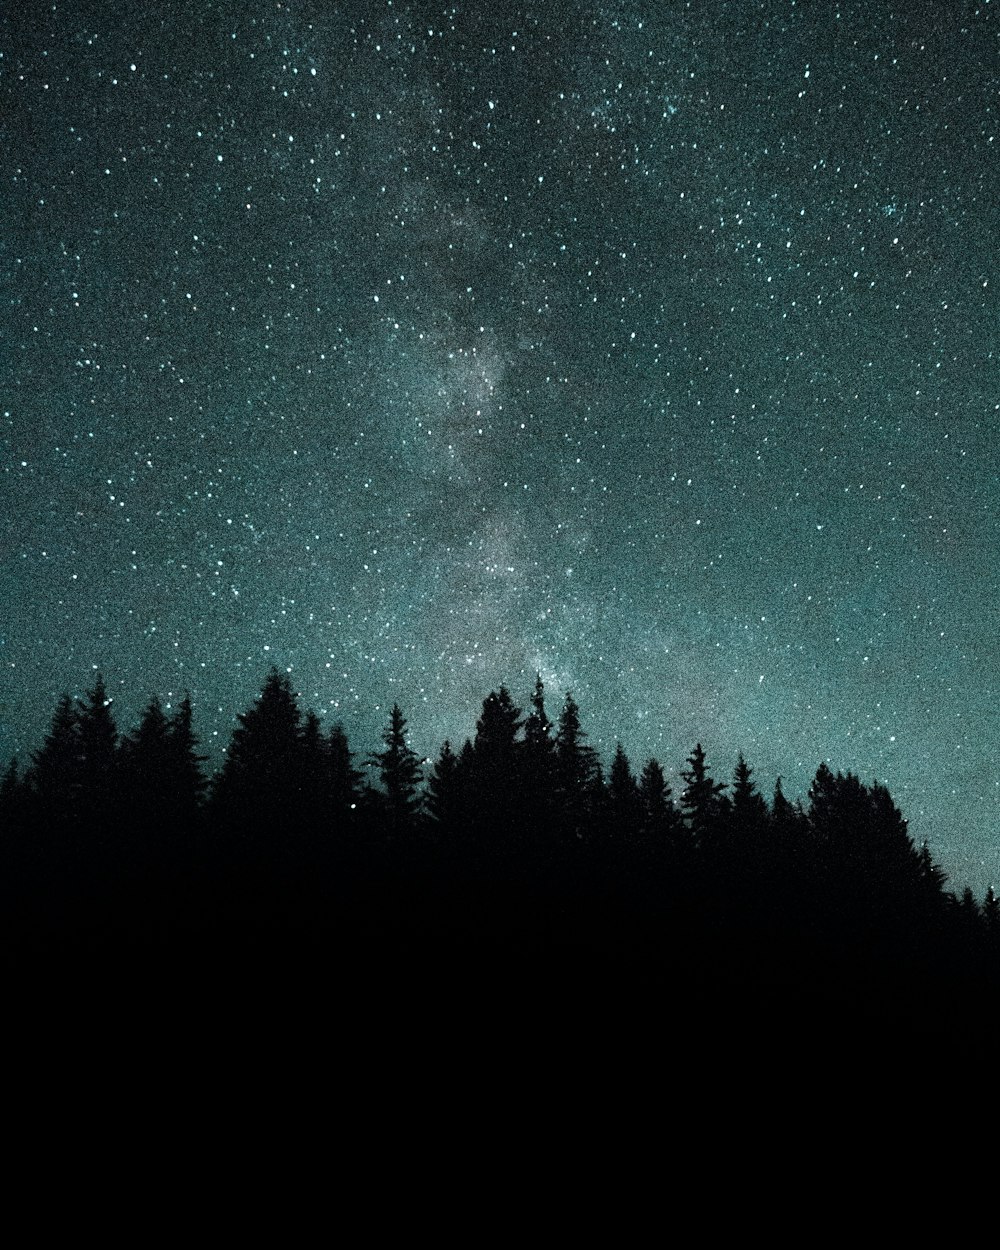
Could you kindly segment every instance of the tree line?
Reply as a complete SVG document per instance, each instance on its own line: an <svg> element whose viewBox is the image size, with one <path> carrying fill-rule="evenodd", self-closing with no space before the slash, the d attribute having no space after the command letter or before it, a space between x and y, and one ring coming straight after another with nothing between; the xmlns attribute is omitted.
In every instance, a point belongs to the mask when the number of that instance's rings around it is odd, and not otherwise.
<svg viewBox="0 0 1000 1250"><path fill-rule="evenodd" d="M365 947L418 943L454 959L459 946L507 957L512 951L572 949L663 965L717 969L738 956L779 979L870 978L874 967L893 970L893 991L918 999L927 978L980 977L993 984L1000 966L1000 906L991 888L980 903L968 888L955 896L926 845L916 846L887 788L820 764L804 801L789 801L778 781L765 797L741 754L727 782L716 779L700 743L688 755L676 795L655 757L635 768L620 744L607 766L590 743L571 693L551 719L540 677L523 711L503 685L484 699L473 735L456 749L446 740L432 761L412 750L402 709L394 704L377 750L359 758L340 724L326 730L315 712L302 709L287 674L273 668L254 703L240 714L220 770L208 777L188 696L171 709L154 696L131 731L120 731L102 678L80 699L60 698L44 740L23 770L13 760L0 785L0 897L7 943L67 942L85 932L105 950L137 943L198 952L224 941L347 940L365 933Z"/></svg>

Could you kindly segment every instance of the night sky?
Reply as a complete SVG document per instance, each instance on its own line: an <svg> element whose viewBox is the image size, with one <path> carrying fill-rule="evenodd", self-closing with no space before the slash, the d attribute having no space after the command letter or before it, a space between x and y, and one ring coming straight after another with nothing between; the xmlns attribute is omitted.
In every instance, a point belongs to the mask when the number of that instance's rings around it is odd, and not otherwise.
<svg viewBox="0 0 1000 1250"><path fill-rule="evenodd" d="M673 782L696 740L725 781L742 749L766 794L780 773L788 797L803 795L820 761L883 782L959 888L1000 882L998 317L1000 6L995 2L724 0L549 0L537 5L166 0L159 4L21 1L0 15L2 461L0 483L0 758L30 759L64 690L78 695L103 672L124 729L152 695L193 694L197 728L215 760L272 664L289 670L304 705L343 723L360 754L374 748L396 700L422 754L471 732L484 695L505 681L522 707L540 670L554 715L569 689L606 763L619 737L637 767L655 753Z"/></svg>

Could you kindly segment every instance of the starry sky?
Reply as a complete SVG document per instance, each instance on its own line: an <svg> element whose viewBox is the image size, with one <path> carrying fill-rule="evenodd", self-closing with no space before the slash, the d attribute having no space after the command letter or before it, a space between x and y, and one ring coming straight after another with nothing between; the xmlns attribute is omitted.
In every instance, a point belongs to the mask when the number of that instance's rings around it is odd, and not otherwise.
<svg viewBox="0 0 1000 1250"><path fill-rule="evenodd" d="M803 795L820 761L883 782L958 886L1000 883L998 314L1000 5L995 1L549 0L540 5L343 2L23 0L0 14L0 354L0 755L29 758L62 691L80 694L102 671L126 729L152 694L194 697L197 727L214 760L272 664L289 669L304 704L345 725L356 751L372 750L396 700L422 753L470 733L484 695L505 681L523 707L538 670L555 714L569 689L605 761L619 738L637 765L655 753L673 781L697 739L724 780L742 749L767 793L780 773L788 796Z"/></svg>

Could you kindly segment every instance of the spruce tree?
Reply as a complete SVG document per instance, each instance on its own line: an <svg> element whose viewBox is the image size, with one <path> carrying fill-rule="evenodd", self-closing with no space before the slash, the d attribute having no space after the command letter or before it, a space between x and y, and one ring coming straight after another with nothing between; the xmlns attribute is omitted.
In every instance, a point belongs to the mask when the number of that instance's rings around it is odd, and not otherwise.
<svg viewBox="0 0 1000 1250"><path fill-rule="evenodd" d="M180 818L190 820L197 814L203 804L208 788L208 782L201 767L208 757L198 753L199 740L193 729L193 709L190 695L185 692L168 724L168 745L171 774L175 791L174 807Z"/></svg>
<svg viewBox="0 0 1000 1250"><path fill-rule="evenodd" d="M472 768L469 780L472 786L472 801L478 809L481 819L491 824L508 823L517 816L517 811L524 798L519 776L520 759L518 734L522 724L520 709L516 707L506 687L502 686L484 700L473 743Z"/></svg>
<svg viewBox="0 0 1000 1250"><path fill-rule="evenodd" d="M524 728L524 741L528 754L537 754L547 758L551 751L553 726L546 712L544 698L544 687L540 674L536 674L535 684L530 700L532 708L525 721Z"/></svg>
<svg viewBox="0 0 1000 1250"><path fill-rule="evenodd" d="M141 715L138 727L122 737L119 747L119 767L122 788L124 815L128 828L126 832L130 843L134 846L144 831L152 824L159 825L166 821L174 800L176 781L173 773L169 734L169 723L159 696L153 696Z"/></svg>
<svg viewBox="0 0 1000 1250"><path fill-rule="evenodd" d="M346 820L358 807L362 774L354 765L354 754L350 748L345 728L338 722L333 725L328 735L327 752L331 810L339 822Z"/></svg>
<svg viewBox="0 0 1000 1250"><path fill-rule="evenodd" d="M680 816L672 800L672 791L666 781L662 767L657 759L650 757L646 762L639 780L639 794L642 810L643 829L658 842L676 838L682 827Z"/></svg>
<svg viewBox="0 0 1000 1250"><path fill-rule="evenodd" d="M759 835L767 820L767 805L757 789L752 777L752 771L741 752L738 759L730 792L730 799L735 826L749 834Z"/></svg>
<svg viewBox="0 0 1000 1250"><path fill-rule="evenodd" d="M33 799L42 819L63 821L78 812L78 803L83 772L79 722L80 718L76 705L67 693L60 698L53 714L49 730L40 749L33 754L28 779Z"/></svg>
<svg viewBox="0 0 1000 1250"><path fill-rule="evenodd" d="M468 811L459 759L446 738L430 774L427 785L427 809L431 822L442 836L449 836L458 832Z"/></svg>
<svg viewBox="0 0 1000 1250"><path fill-rule="evenodd" d="M597 754L585 741L587 736L581 725L578 706L571 693L567 691L556 734L554 754L557 809L556 815L571 836L582 837L594 807L601 778Z"/></svg>
<svg viewBox="0 0 1000 1250"><path fill-rule="evenodd" d="M302 754L301 745L301 715L287 675L273 667L254 705L239 716L223 766L213 783L212 804L220 814L248 831L266 824L284 824L297 814L301 789Z"/></svg>
<svg viewBox="0 0 1000 1250"><path fill-rule="evenodd" d="M798 814L795 807L784 795L781 776L776 778L771 809L772 822L776 830L782 831L790 830L798 824Z"/></svg>
<svg viewBox="0 0 1000 1250"><path fill-rule="evenodd" d="M681 806L696 845L704 847L714 840L719 831L724 809L723 794L726 786L715 781L708 772L705 753L699 742L687 760L689 768L680 772L686 785L681 797Z"/></svg>
<svg viewBox="0 0 1000 1250"><path fill-rule="evenodd" d="M919 877L927 894L936 897L943 895L943 888L948 879L947 873L934 861L928 843L924 841L918 851Z"/></svg>
<svg viewBox="0 0 1000 1250"><path fill-rule="evenodd" d="M329 801L329 788L327 742L318 716L314 710L308 709L303 717L300 729L297 769L298 773L299 803L303 816L315 827L324 820Z"/></svg>
<svg viewBox="0 0 1000 1250"><path fill-rule="evenodd" d="M382 809L387 832L395 834L413 826L421 806L420 784L422 775L419 759L407 742L406 733L407 722L398 705L394 703L388 725L381 736L386 749L370 754L369 764L378 769L382 790L378 806Z"/></svg>
<svg viewBox="0 0 1000 1250"><path fill-rule="evenodd" d="M553 736L553 725L546 712L543 681L537 673L531 700L531 710L525 720L523 741L521 745L523 789L523 810L526 826L535 831L536 838L548 824L553 804L553 775L555 746Z"/></svg>
<svg viewBox="0 0 1000 1250"><path fill-rule="evenodd" d="M78 705L78 738L82 765L79 800L81 817L92 824L99 832L102 839L108 835L111 826L121 819L121 797L117 772L117 746L119 737L111 709L112 700L108 695L103 678L99 673L95 683Z"/></svg>
<svg viewBox="0 0 1000 1250"><path fill-rule="evenodd" d="M106 782L113 772L118 735L111 709L112 700L108 695L103 678L99 673L94 685L79 702L79 740L82 759L89 778L95 783Z"/></svg>
<svg viewBox="0 0 1000 1250"><path fill-rule="evenodd" d="M506 768L512 767L518 733L522 725L520 709L516 707L506 687L502 685L499 690L491 693L484 701L476 727L476 733L473 746L477 759L483 767L491 767L494 761L501 761Z"/></svg>
<svg viewBox="0 0 1000 1250"><path fill-rule="evenodd" d="M621 743L619 741L610 767L608 789L609 812L613 830L619 836L632 837L638 832L642 815L642 804L639 785L632 771L630 763Z"/></svg>

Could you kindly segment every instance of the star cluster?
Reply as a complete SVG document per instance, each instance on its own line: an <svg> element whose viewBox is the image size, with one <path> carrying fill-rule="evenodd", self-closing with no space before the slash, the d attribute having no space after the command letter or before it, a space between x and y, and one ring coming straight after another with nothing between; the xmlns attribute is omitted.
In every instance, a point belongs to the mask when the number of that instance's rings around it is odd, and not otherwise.
<svg viewBox="0 0 1000 1250"><path fill-rule="evenodd" d="M0 241L0 342L3 346L0 749L26 757L39 741L58 696L104 672L124 729L151 693L193 695L201 738L216 757L271 664L289 669L303 700L369 750L397 700L422 752L469 733L483 695L504 681L524 700L539 670L556 710L571 688L593 741L608 757L618 736L637 763L655 753L674 777L696 739L722 778L743 749L765 787L781 773L787 794L802 793L820 760L882 780L959 885L1000 882L997 690L1000 565L997 459L998 22L995 3L672 3L560 0L541 6L286 1L102 5L11 5L0 19L4 231Z"/></svg>

